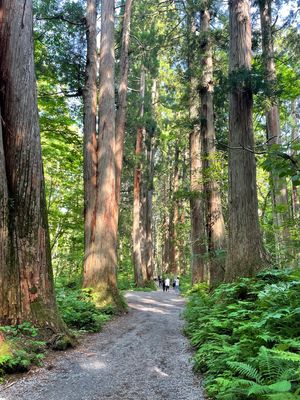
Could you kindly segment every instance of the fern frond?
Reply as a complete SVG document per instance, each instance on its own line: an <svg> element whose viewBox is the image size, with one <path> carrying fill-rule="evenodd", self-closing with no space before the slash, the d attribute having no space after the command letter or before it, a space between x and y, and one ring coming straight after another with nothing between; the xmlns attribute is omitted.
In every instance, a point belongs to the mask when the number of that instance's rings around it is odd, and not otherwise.
<svg viewBox="0 0 300 400"><path fill-rule="evenodd" d="M229 366L233 371L245 376L257 382L261 382L262 378L258 370L254 367L249 364L243 363L242 362L228 361L227 363Z"/></svg>
<svg viewBox="0 0 300 400"><path fill-rule="evenodd" d="M253 394L259 395L260 394L277 393L275 394L282 393L286 393L290 391L291 389L291 382L287 381L279 381L269 385L258 385L258 384L251 386L247 393L248 395L249 396Z"/></svg>
<svg viewBox="0 0 300 400"><path fill-rule="evenodd" d="M289 361L300 363L300 355L295 353L280 350L273 349L268 351L270 352L270 353L276 356L277 359L283 360L288 362Z"/></svg>

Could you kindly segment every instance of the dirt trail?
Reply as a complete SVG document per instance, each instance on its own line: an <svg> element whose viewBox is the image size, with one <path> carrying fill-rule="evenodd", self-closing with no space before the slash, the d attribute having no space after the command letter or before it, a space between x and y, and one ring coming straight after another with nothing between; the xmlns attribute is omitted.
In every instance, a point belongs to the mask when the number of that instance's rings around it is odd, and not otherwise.
<svg viewBox="0 0 300 400"><path fill-rule="evenodd" d="M164 400L204 400L200 379L194 375L191 369L189 346L187 340L182 334L183 322L180 315L184 307L184 300L172 292L166 293L158 292L131 292L126 294L129 307L129 313L112 321L105 326L102 332L86 337L78 348L59 355L51 361L51 369L41 368L36 372L25 376L10 387L4 390L0 388L0 400Z"/></svg>

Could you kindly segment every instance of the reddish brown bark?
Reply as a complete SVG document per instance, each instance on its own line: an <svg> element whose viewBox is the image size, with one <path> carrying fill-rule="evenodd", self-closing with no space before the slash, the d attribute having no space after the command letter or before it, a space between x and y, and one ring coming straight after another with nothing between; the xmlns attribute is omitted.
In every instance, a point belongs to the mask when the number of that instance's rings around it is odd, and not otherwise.
<svg viewBox="0 0 300 400"><path fill-rule="evenodd" d="M179 149L178 144L176 144L175 151L174 163L174 167L172 183L172 187L170 191L173 195L171 207L170 212L169 235L170 244L169 255L170 258L169 263L169 272L174 275L178 275L178 267L179 256L178 249L177 236L179 217L179 213L178 204L179 202L176 196L179 188Z"/></svg>
<svg viewBox="0 0 300 400"><path fill-rule="evenodd" d="M126 113L127 99L128 77L129 61L128 56L130 40L130 28L131 16L133 0L126 0L125 9L123 16L122 37L120 68L120 82L118 92L118 107L116 115L116 185L117 201L119 205L120 199L121 178L123 161L124 143L125 133Z"/></svg>
<svg viewBox="0 0 300 400"><path fill-rule="evenodd" d="M141 127L137 129L136 148L135 152L137 163L134 174L134 194L133 217L133 258L134 264L135 282L137 286L144 286L146 279L146 269L143 268L142 258L141 237L141 178L142 178L140 158L142 154L143 132L143 128Z"/></svg>
<svg viewBox="0 0 300 400"><path fill-rule="evenodd" d="M84 287L91 287L94 292L94 296L97 303L102 305L110 303L114 304L119 308L123 307L117 287L116 273L117 259L117 208L115 158L115 105L114 74L115 68L114 45L114 1L108 0L102 0L101 7L101 34L100 51L99 74L100 81L99 100L99 127L97 161L98 166L97 181L95 240L93 250L93 263L89 263L88 267L84 272Z"/></svg>
<svg viewBox="0 0 300 400"><path fill-rule="evenodd" d="M276 89L276 71L274 53L272 26L272 0L259 0L262 37L262 44L264 67L267 86L267 95L268 99L266 112L267 134L268 145L281 144L281 135L279 111L278 100L275 93ZM270 176L272 195L276 245L278 250L277 259L280 264L281 261L280 256L282 245L287 246L289 242L289 231L286 225L289 218L289 210L287 184L285 178L280 178L277 173L271 172Z"/></svg>
<svg viewBox="0 0 300 400"><path fill-rule="evenodd" d="M189 115L192 127L189 139L190 173L190 187L191 193L190 198L191 232L191 261L192 283L202 282L207 280L207 264L205 260L205 255L207 251L206 241L205 210L205 205L203 193L203 182L201 148L200 125L200 110L198 84L198 80L195 76L195 47L194 49L196 27L195 24L195 17L193 9L193 4L190 4L191 10L191 14L188 18L188 23L190 47L189 51L188 62L190 77L189 100Z"/></svg>
<svg viewBox="0 0 300 400"><path fill-rule="evenodd" d="M143 150L143 141L145 134L145 128L141 126L137 129L136 148L135 152L136 160L136 164L134 174L134 193L133 216L133 231L132 235L133 239L133 257L135 280L135 284L138 286L144 286L147 279L147 273L145 259L143 254L143 250L144 239L142 229L143 229L142 222L142 192L142 171L141 158ZM140 89L140 98L141 100L140 115L141 119L144 115L145 80L145 72L143 64L141 68Z"/></svg>
<svg viewBox="0 0 300 400"><path fill-rule="evenodd" d="M230 76L240 76L240 81L231 87L230 97L229 150L229 230L228 251L225 277L225 281L231 281L241 276L251 276L266 266L266 256L262 241L258 218L258 205L256 183L256 167L254 153L244 149L254 149L254 140L252 124L252 93L248 83L249 79L243 77L251 72L251 31L250 8L248 0L234 0L229 3L230 17Z"/></svg>
<svg viewBox="0 0 300 400"><path fill-rule="evenodd" d="M190 134L190 176L191 184L190 182L191 190L190 206L191 214L191 240L192 258L191 262L192 276L192 283L203 282L206 280L206 265L205 261L206 247L205 222L203 198L203 185L201 173L202 167L201 157L200 128L199 124L195 124L191 133Z"/></svg>
<svg viewBox="0 0 300 400"><path fill-rule="evenodd" d="M209 259L209 276L210 284L214 286L224 278L225 266L225 257L224 252L226 248L226 242L225 229L219 187L215 177L216 173L216 156L214 119L213 98L213 92L214 88L213 81L213 64L210 34L210 13L203 2L203 8L200 13L201 33L201 46L202 52L201 61L202 73L200 86L201 102L201 110L200 114L201 126L201 137L203 144L203 154L204 182L205 196L207 204L207 231Z"/></svg>
<svg viewBox="0 0 300 400"><path fill-rule="evenodd" d="M86 74L85 85L83 92L84 124L84 216L85 245L84 266L84 270L88 271L94 263L95 255L94 245L95 237L96 213L97 185L97 139L96 126L97 104L97 34L96 27L97 17L96 0L87 0L86 24L87 46Z"/></svg>
<svg viewBox="0 0 300 400"><path fill-rule="evenodd" d="M292 208L293 216L294 220L300 219L299 218L300 205L299 198L298 187L293 181L292 183ZM293 100L291 107L291 111L293 120L292 124L291 139L293 145L299 142L299 140L297 137L297 119L296 104L296 100ZM295 157L297 156L297 153L294 149L292 152L292 156Z"/></svg>
<svg viewBox="0 0 300 400"><path fill-rule="evenodd" d="M22 1L13 0L0 3L0 107L1 111L0 148L0 267L0 324L17 324L28 320L50 332L64 332L65 327L58 315L54 293L44 185L38 117L36 86L34 67L32 27L32 0Z"/></svg>

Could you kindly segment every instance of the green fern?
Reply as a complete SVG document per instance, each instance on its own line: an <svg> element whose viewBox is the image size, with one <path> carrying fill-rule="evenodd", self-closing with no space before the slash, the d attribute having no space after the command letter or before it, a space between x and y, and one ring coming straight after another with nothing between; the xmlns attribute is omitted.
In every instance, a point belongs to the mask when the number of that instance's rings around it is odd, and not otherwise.
<svg viewBox="0 0 300 400"><path fill-rule="evenodd" d="M238 373L251 379L258 383L262 381L262 378L258 370L252 366L248 364L240 362L232 362L228 361L227 363L233 371Z"/></svg>
<svg viewBox="0 0 300 400"><path fill-rule="evenodd" d="M300 347L300 336L299 299L300 273L289 270L269 270L261 273L255 278L244 278L234 283L221 285L213 292L201 297L197 292L190 295L185 315L187 322L186 330L196 349L196 353L194 358L195 368L205 373L205 385L209 398L216 400L300 400L297 387L300 383L299 355Z"/></svg>
<svg viewBox="0 0 300 400"><path fill-rule="evenodd" d="M260 385L258 384L251 386L247 393L248 397L249 396L253 394L259 395L261 394L276 393L274 394L282 393L286 393L290 391L291 389L291 382L287 381L279 381L269 385Z"/></svg>

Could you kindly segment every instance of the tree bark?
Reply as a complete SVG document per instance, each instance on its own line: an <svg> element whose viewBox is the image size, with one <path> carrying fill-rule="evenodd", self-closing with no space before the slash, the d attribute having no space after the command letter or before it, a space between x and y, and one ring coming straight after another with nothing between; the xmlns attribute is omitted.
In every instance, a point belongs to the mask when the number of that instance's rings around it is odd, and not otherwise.
<svg viewBox="0 0 300 400"><path fill-rule="evenodd" d="M178 201L176 197L179 187L179 148L178 143L175 146L175 153L174 162L173 177L171 185L170 192L172 197L172 201L170 211L170 220L169 227L170 235L169 233L170 241L170 250L169 271L171 274L176 275L178 274L178 251L177 234L179 218Z"/></svg>
<svg viewBox="0 0 300 400"><path fill-rule="evenodd" d="M203 198L203 183L201 174L202 168L200 134L200 128L199 124L195 124L190 135L190 176L191 196L190 200L191 220L191 240L192 258L191 262L192 278L192 283L205 282L207 273L205 259L206 249L205 221Z"/></svg>
<svg viewBox="0 0 300 400"><path fill-rule="evenodd" d="M153 279L154 268L153 259L153 204L153 190L154 168L154 157L155 147L153 137L149 137L147 146L146 150L147 162L148 175L146 191L146 227L145 231L146 235L146 242L145 255L147 275L147 280L150 281Z"/></svg>
<svg viewBox="0 0 300 400"><path fill-rule="evenodd" d="M296 183L292 182L292 205L293 217L294 221L298 220L300 215L299 210L300 212L300 206L298 188L295 184ZM291 111L293 122L292 121L291 140L293 144L299 143L299 139L297 139L297 117L296 104L296 100L293 100L291 106ZM297 153L294 149L292 152L292 156L295 157L297 156Z"/></svg>
<svg viewBox="0 0 300 400"><path fill-rule="evenodd" d="M126 0L125 9L123 16L122 39L120 66L120 80L118 92L118 107L116 115L116 184L117 202L119 206L120 198L121 178L122 170L124 146L126 116L127 97L128 81L129 58L128 58L130 39L130 28L131 16L133 0Z"/></svg>
<svg viewBox="0 0 300 400"><path fill-rule="evenodd" d="M40 327L46 332L66 332L66 328L59 316L55 301L46 205L38 116L36 86L34 66L32 26L32 0L22 1L0 1L0 93L1 125L0 134L0 201L1 205L0 220L0 324L19 324L25 321L29 321Z"/></svg>
<svg viewBox="0 0 300 400"><path fill-rule="evenodd" d="M230 20L230 61L229 68L231 85L230 94L229 127L229 230L228 252L225 276L225 281L232 281L241 276L253 276L256 272L265 267L267 263L258 220L258 206L256 182L256 167L255 158L253 153L254 141L252 122L252 94L250 82L251 58L251 31L250 8L248 0L233 0L229 2Z"/></svg>
<svg viewBox="0 0 300 400"><path fill-rule="evenodd" d="M100 54L99 76L100 80L99 101L99 127L97 161L98 166L97 181L96 220L95 230L94 261L84 272L84 287L91 287L94 292L94 300L100 305L113 304L119 309L124 308L117 287L116 271L117 263L117 207L116 184L115 151L115 92L114 88L115 72L114 39L114 1L108 0L102 0L101 7L101 31Z"/></svg>
<svg viewBox="0 0 300 400"><path fill-rule="evenodd" d="M213 64L210 34L210 14L206 4L203 3L204 7L200 12L200 17L201 37L200 35L202 53L201 62L202 72L200 88L201 108L200 116L201 124L201 137L203 145L203 167L205 196L207 204L207 231L209 259L209 277L210 283L213 287L219 282L223 281L225 269L225 255L221 253L226 250L226 243L225 226L223 216L221 200L218 182L214 179L216 158L214 118L213 99Z"/></svg>
<svg viewBox="0 0 300 400"><path fill-rule="evenodd" d="M141 206L142 174L142 169L141 158L143 150L143 140L145 133L145 129L142 123L141 124L137 131L136 146L135 154L136 158L136 164L134 174L134 193L133 216L133 260L134 266L135 284L138 286L144 286L147 279L147 273L143 255L142 252L142 246L141 215L142 211ZM143 118L144 114L145 81L145 71L144 66L141 67L140 90L141 105L140 110L140 118Z"/></svg>
<svg viewBox="0 0 300 400"><path fill-rule="evenodd" d="M205 261L205 255L207 251L206 243L205 212L203 190L203 181L202 168L203 168L201 156L202 152L201 147L200 124L200 106L199 102L200 98L199 92L197 89L198 82L194 75L195 61L195 48L193 48L194 38L196 28L194 18L194 14L192 11L192 15L188 22L188 28L190 31L190 41L191 45L188 63L190 72L189 115L191 121L192 127L189 140L190 162L190 180L191 196L190 201L191 223L191 261L192 283L203 282L207 279L207 265Z"/></svg>
<svg viewBox="0 0 300 400"><path fill-rule="evenodd" d="M97 190L97 138L96 127L97 105L97 31L96 27L97 19L97 15L96 0L87 0L86 25L87 47L86 72L85 86L83 92L83 99L84 119L83 123L84 139L84 223L85 243L84 266L84 271L89 271L92 267L95 261L95 236L96 214Z"/></svg>
<svg viewBox="0 0 300 400"><path fill-rule="evenodd" d="M276 85L276 69L275 65L272 26L272 10L271 8L272 0L261 0L259 2L262 37L262 54L264 63L264 67L267 86L267 93L268 101L266 113L267 129L267 140L270 147L275 144L281 144L281 135L279 111L278 100L275 93ZM286 180L277 176L279 175L271 171L270 177L272 193L273 209L275 228L275 237L277 244L278 252L277 257L280 264L281 259L280 255L283 245L288 246L289 240L289 229L285 226L289 217L289 213L288 194Z"/></svg>

